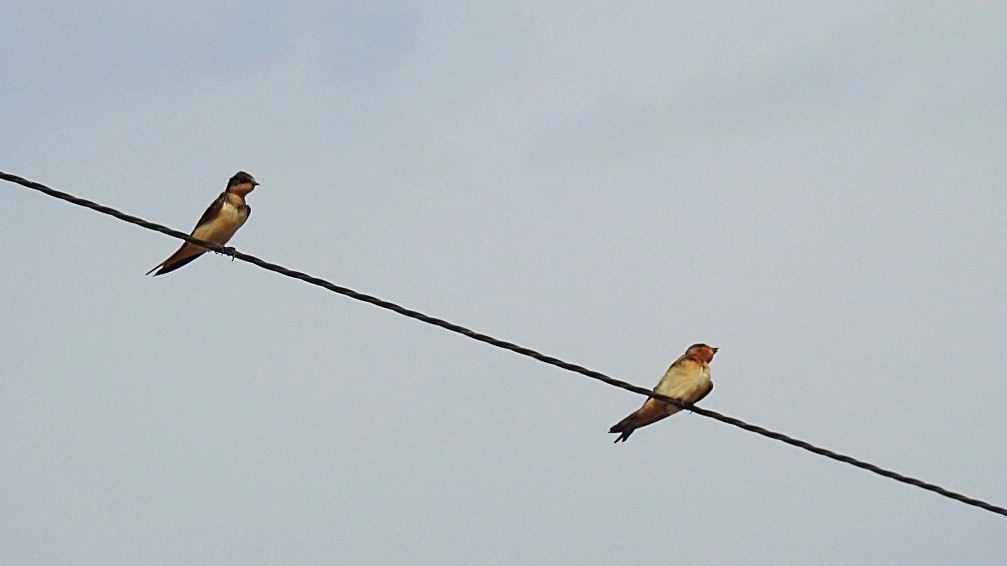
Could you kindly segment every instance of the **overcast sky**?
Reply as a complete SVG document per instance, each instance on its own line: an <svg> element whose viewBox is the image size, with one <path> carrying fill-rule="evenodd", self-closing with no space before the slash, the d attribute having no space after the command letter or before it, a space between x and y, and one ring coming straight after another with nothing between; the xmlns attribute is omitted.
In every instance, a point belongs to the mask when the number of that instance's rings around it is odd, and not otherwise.
<svg viewBox="0 0 1007 566"><path fill-rule="evenodd" d="M1007 506L1007 358L1007 185L1007 3L769 2L639 3L318 2L313 4L0 2L0 168L187 232L237 169L250 171L262 185L248 199L255 212L231 243L239 249L649 387L690 343L704 341L722 348L711 366L716 387L702 405L997 504ZM1007 553L1007 519L695 415L681 414L639 431L616 446L606 430L640 404L643 398L212 253L163 278L141 275L176 249L178 241L4 182L0 185L0 562L22 564L1002 564Z"/></svg>

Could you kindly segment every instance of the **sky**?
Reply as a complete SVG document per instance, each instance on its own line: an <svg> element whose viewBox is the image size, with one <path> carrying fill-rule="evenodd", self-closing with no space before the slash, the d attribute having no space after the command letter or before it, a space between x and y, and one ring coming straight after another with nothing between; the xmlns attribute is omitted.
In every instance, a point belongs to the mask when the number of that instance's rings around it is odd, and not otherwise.
<svg viewBox="0 0 1007 566"><path fill-rule="evenodd" d="M254 212L230 244L240 250L650 388L692 342L721 347L711 366L716 387L701 405L1001 506L1006 505L1007 359L1000 355L1007 340L1007 159L1007 4L940 2L568 2L377 2L231 3L2 2L0 25L0 169L187 232L238 169L262 183L247 199ZM1005 518L686 412L638 431L623 445L606 431L643 401L639 396L212 253L162 278L142 275L178 247L179 241L4 182L0 194L0 562L15 564L888 564L1002 564L1007 551Z"/></svg>

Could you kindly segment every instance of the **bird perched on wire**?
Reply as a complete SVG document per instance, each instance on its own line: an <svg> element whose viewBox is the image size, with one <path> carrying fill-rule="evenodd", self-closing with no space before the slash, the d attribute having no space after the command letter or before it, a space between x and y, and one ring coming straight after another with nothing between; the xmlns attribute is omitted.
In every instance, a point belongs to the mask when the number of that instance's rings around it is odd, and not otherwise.
<svg viewBox="0 0 1007 566"><path fill-rule="evenodd" d="M203 214L191 234L194 238L221 245L226 244L235 233L247 220L251 212L251 207L246 204L244 197L260 184L249 174L240 170L229 180L226 188ZM155 271L154 276L163 275L184 266L209 250L186 241L175 253L149 271L147 275Z"/></svg>
<svg viewBox="0 0 1007 566"><path fill-rule="evenodd" d="M653 391L662 395L690 404L698 402L711 392L713 388L709 364L718 348L699 343L689 347L684 354L671 365ZM612 427L609 432L621 434L614 442L626 441L636 429L653 423L679 412L681 408L673 404L653 398L648 398L639 409Z"/></svg>

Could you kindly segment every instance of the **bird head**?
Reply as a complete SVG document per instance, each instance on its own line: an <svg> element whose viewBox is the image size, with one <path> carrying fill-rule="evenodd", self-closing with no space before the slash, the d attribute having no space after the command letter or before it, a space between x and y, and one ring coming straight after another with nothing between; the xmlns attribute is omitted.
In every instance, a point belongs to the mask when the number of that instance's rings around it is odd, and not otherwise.
<svg viewBox="0 0 1007 566"><path fill-rule="evenodd" d="M709 346L703 343L697 343L688 348L685 355L688 357L704 363L708 363L713 360L714 355L720 348Z"/></svg>
<svg viewBox="0 0 1007 566"><path fill-rule="evenodd" d="M259 183L249 173L242 171L240 171L230 178L227 186L226 191L240 195L244 195L252 191Z"/></svg>

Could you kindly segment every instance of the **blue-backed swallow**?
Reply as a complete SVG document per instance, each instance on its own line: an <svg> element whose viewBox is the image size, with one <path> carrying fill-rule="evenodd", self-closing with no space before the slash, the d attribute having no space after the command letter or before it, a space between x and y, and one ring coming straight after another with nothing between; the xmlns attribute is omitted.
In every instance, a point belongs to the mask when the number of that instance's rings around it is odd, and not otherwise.
<svg viewBox="0 0 1007 566"><path fill-rule="evenodd" d="M204 213L191 233L192 237L209 242L224 245L247 220L251 212L251 207L246 204L245 198L259 183L249 174L240 170L229 180L226 188L209 207ZM155 276L169 273L191 262L209 250L186 241L175 253L149 271L147 275L156 271Z"/></svg>
<svg viewBox="0 0 1007 566"><path fill-rule="evenodd" d="M701 343L690 346L685 353L672 364L652 391L688 404L693 404L701 400L712 391L713 386L709 364L718 349ZM653 423L679 412L681 408L670 403L653 398L648 398L639 409L612 427L609 433L621 433L615 442L626 441L636 429Z"/></svg>

